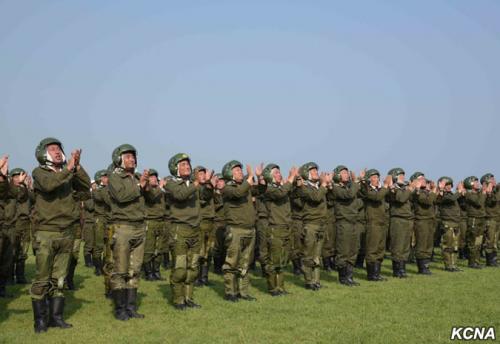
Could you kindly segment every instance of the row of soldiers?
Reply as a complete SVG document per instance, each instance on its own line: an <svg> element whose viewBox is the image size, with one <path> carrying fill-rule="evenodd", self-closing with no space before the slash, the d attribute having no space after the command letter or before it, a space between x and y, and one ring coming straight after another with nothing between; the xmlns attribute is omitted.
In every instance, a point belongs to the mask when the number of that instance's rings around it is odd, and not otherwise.
<svg viewBox="0 0 500 344"><path fill-rule="evenodd" d="M172 304L178 310L202 307L194 301L194 285L207 285L210 262L214 260L214 271L223 271L225 299L231 302L256 300L249 292L249 271L253 259L260 261L271 296L287 295L284 285L284 270L291 259L295 271L303 273L306 289L320 290L320 265L338 270L340 283L349 286L360 285L353 278L353 268L364 256L368 281L384 281L380 271L388 241L394 277L407 278L406 267L413 247L419 273L428 275L437 222L442 233L441 244L445 271L460 271L456 264L460 238L465 237L470 268L480 268L480 249L485 237L487 265L495 266L500 222L498 186L492 173L479 179L471 175L458 184L454 192L452 179L444 176L435 183L428 181L423 173L417 171L406 182L404 169L392 168L384 180L376 169L364 170L358 176L345 166L337 166L332 173L320 173L318 165L312 162L291 169L286 179L277 164L260 165L254 169L235 160L225 163L220 176L201 166L192 169L189 156L181 153L173 156L168 165L171 176L161 179L153 168L137 173L137 150L127 143L118 147L112 152L112 163L107 169L96 172L94 185L80 163L81 150L75 150L67 160L61 142L52 137L40 141L35 154L40 165L32 173L33 181L19 168L8 173L8 157L0 159L0 194L5 209L2 218L7 233L12 227L11 205L20 212L15 221L32 219L37 271L30 290L35 321L35 333L43 332L52 326L64 328L72 327L63 319L65 283L71 290L83 231L86 265L92 261L97 275L104 274L105 294L114 300L114 316L120 320L145 317L137 311L137 290L142 270L148 280L160 279L160 260L171 255L171 272ZM24 255L16 253L16 270L23 271L27 245L21 246ZM23 205L31 199L33 210L22 211ZM9 253L2 249L2 264Z"/></svg>

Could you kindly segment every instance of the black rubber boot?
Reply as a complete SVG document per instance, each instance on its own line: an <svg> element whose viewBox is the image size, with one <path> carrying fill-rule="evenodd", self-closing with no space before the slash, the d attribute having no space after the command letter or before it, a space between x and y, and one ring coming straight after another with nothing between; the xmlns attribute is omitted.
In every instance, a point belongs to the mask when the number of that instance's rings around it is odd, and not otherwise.
<svg viewBox="0 0 500 344"><path fill-rule="evenodd" d="M323 265L323 269L327 272L332 272L333 270L330 263L330 257L323 257L322 259Z"/></svg>
<svg viewBox="0 0 500 344"><path fill-rule="evenodd" d="M114 302L115 309L114 310L114 314L116 319L118 320L125 321L129 319L129 315L128 315L126 307L127 307L127 290L125 289L117 289L112 291Z"/></svg>
<svg viewBox="0 0 500 344"><path fill-rule="evenodd" d="M223 275L222 267L223 265L223 258L219 257L220 256L215 256L214 259L214 267L213 272L218 275Z"/></svg>
<svg viewBox="0 0 500 344"><path fill-rule="evenodd" d="M348 273L347 266L340 268L339 266L338 271L338 273L339 283L348 286L353 286L349 283L348 278Z"/></svg>
<svg viewBox="0 0 500 344"><path fill-rule="evenodd" d="M376 268L375 263L369 263L367 262L366 266L367 276L367 280L370 281L377 281L376 276Z"/></svg>
<svg viewBox="0 0 500 344"><path fill-rule="evenodd" d="M102 274L102 262L101 258L96 258L92 260L95 268L94 274L97 276L101 276Z"/></svg>
<svg viewBox="0 0 500 344"><path fill-rule="evenodd" d="M161 270L160 272L161 266L160 257L156 257L153 261L152 263L153 265L153 275L155 280L159 281L163 281L164 279L161 275Z"/></svg>
<svg viewBox="0 0 500 344"><path fill-rule="evenodd" d="M13 296L9 294L8 295L6 288L5 282L1 284L0 285L0 298L9 298Z"/></svg>
<svg viewBox="0 0 500 344"><path fill-rule="evenodd" d="M353 265L348 264L347 267L347 279L348 283L352 286L359 286L360 284L353 279L353 271L354 269Z"/></svg>
<svg viewBox="0 0 500 344"><path fill-rule="evenodd" d="M198 266L198 273L196 278L193 284L197 287L203 287L204 285L203 281L202 280L202 274L203 262L201 259Z"/></svg>
<svg viewBox="0 0 500 344"><path fill-rule="evenodd" d="M85 267L91 268L93 267L92 256L91 254L85 254L84 257Z"/></svg>
<svg viewBox="0 0 500 344"><path fill-rule="evenodd" d="M32 299L32 305L34 317L34 329L35 333L40 333L48 331L48 310L46 300L45 298L41 300Z"/></svg>
<svg viewBox="0 0 500 344"><path fill-rule="evenodd" d="M295 259L293 260L292 261L293 269L293 273L295 276L299 276L302 275L302 272L300 259Z"/></svg>
<svg viewBox="0 0 500 344"><path fill-rule="evenodd" d="M387 279L381 276L380 271L381 273L381 262L379 261L375 263L375 277L376 281L387 281Z"/></svg>
<svg viewBox="0 0 500 344"><path fill-rule="evenodd" d="M73 326L71 324L64 322L63 315L65 302L63 297L53 297L49 299L49 320L48 327L57 327L65 329L70 328Z"/></svg>
<svg viewBox="0 0 500 344"><path fill-rule="evenodd" d="M362 269L364 269L364 265L365 255L363 254L358 254L356 260L355 264L355 268Z"/></svg>
<svg viewBox="0 0 500 344"><path fill-rule="evenodd" d="M486 253L486 266L491 267L496 267L498 266L497 261L497 252L493 252L489 253Z"/></svg>
<svg viewBox="0 0 500 344"><path fill-rule="evenodd" d="M392 262L393 276L393 277L402 278L404 277L401 274L401 263L393 260Z"/></svg>
<svg viewBox="0 0 500 344"><path fill-rule="evenodd" d="M145 317L143 314L137 313L137 288L133 288L135 289L125 289L126 293L126 314L127 314L129 318L137 318L141 319Z"/></svg>
<svg viewBox="0 0 500 344"><path fill-rule="evenodd" d="M417 263L418 271L419 274L429 275L432 274L428 267L429 261L428 259L417 259Z"/></svg>
<svg viewBox="0 0 500 344"><path fill-rule="evenodd" d="M464 249L459 249L458 252L458 259L464 260L465 258L466 260L465 256Z"/></svg>
<svg viewBox="0 0 500 344"><path fill-rule="evenodd" d="M201 281L203 285L207 286L210 284L209 281L208 277L209 273L209 265L203 265L201 268Z"/></svg>
<svg viewBox="0 0 500 344"><path fill-rule="evenodd" d="M73 258L75 257L70 257L70 259L67 276L66 277L66 281L67 289L70 290L76 290L76 288L74 284L74 275L77 263L77 260Z"/></svg>
<svg viewBox="0 0 500 344"><path fill-rule="evenodd" d="M407 277L406 267L406 263L405 261L401 261L399 264L400 270L400 276L398 277L403 278L407 278L408 276Z"/></svg>
<svg viewBox="0 0 500 344"><path fill-rule="evenodd" d="M145 280L148 281L154 281L155 279L153 272L153 263L151 260L150 262L144 263L143 266L144 271L145 275Z"/></svg>

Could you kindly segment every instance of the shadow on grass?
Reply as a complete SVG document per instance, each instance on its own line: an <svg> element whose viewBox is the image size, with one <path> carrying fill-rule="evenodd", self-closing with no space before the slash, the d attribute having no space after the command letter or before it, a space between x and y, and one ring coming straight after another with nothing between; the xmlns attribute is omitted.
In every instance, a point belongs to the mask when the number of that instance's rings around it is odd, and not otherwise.
<svg viewBox="0 0 500 344"><path fill-rule="evenodd" d="M66 318L70 317L81 309L84 304L91 304L92 302L81 298L75 297L74 293L72 292L65 292L65 309L64 314Z"/></svg>

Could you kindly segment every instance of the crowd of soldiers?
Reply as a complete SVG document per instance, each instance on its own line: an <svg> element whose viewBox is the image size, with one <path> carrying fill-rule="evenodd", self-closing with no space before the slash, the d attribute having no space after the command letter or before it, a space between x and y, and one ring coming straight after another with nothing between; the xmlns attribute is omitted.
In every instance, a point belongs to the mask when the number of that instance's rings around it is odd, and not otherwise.
<svg viewBox="0 0 500 344"><path fill-rule="evenodd" d="M252 167L233 160L224 165L220 175L202 166L192 168L190 157L182 153L174 155L167 164L171 175L162 179L153 168L136 173L138 153L132 145L122 144L113 151L111 166L97 172L92 181L80 163L81 150L74 150L67 159L60 140L46 137L37 147L35 154L39 164L30 177L22 168L8 170L8 156L0 158L0 297L7 297L6 284L13 283L26 284L25 267L30 241L36 258L36 271L30 291L36 333L45 332L50 327L71 328L64 318L64 289L75 290L74 275L83 239L85 266L93 267L96 275L103 276L105 296L113 300L115 318L121 320L145 317L137 310L137 292L141 275L148 281L162 281L160 266L171 269L170 281L173 308L180 311L201 306L194 301L194 287L208 285L211 264L215 273L223 275L225 299L230 302L257 300L249 292L249 270L258 262L267 281L268 292L273 296L287 295L284 272L290 262L295 275L303 275L306 289L317 291L321 288L320 270L338 271L339 283L348 286L360 285L353 277L354 268L365 268L368 282L387 281L381 274L381 265L388 249L392 263L392 275L397 278L407 278L406 263L416 262L419 274L429 275L436 239L440 244L445 270L451 272L463 271L457 266L457 259L468 259L468 267L478 269L483 251L487 266L495 267L500 226L500 209L499 186L490 172L479 178L470 175L455 186L451 177L442 177L434 183L421 172L415 172L407 181L402 168L392 168L384 179L376 169L363 170L357 175L346 166L339 165L331 172L321 172L314 162L291 168L287 177L282 176L280 167L274 163Z"/></svg>

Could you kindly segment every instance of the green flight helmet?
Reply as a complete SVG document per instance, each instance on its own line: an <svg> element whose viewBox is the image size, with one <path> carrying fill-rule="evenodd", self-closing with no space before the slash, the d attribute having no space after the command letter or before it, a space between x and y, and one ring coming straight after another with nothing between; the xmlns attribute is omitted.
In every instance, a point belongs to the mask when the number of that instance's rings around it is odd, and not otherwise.
<svg viewBox="0 0 500 344"><path fill-rule="evenodd" d="M495 177L494 176L492 173L487 173L481 177L480 182L481 184L488 183L489 183L490 179Z"/></svg>
<svg viewBox="0 0 500 344"><path fill-rule="evenodd" d="M232 172L233 168L238 167L243 168L243 167L242 163L236 160L231 160L224 165L222 169L222 175L225 180L229 181L233 180L233 174Z"/></svg>
<svg viewBox="0 0 500 344"><path fill-rule="evenodd" d="M445 183L445 185L451 185L453 188L453 179L451 177L445 176L443 176L438 179L438 184L444 181Z"/></svg>
<svg viewBox="0 0 500 344"><path fill-rule="evenodd" d="M465 178L463 182L465 189L470 190L474 189L473 188L473 185L475 181L478 181L478 178L475 176L470 176L466 178Z"/></svg>
<svg viewBox="0 0 500 344"><path fill-rule="evenodd" d="M16 175L19 175L23 173L27 173L26 172L24 169L20 168L16 168L12 169L9 173L9 177L11 177L11 178Z"/></svg>
<svg viewBox="0 0 500 344"><path fill-rule="evenodd" d="M223 177L222 173L216 173L215 176L217 179L223 179Z"/></svg>
<svg viewBox="0 0 500 344"><path fill-rule="evenodd" d="M411 183L412 182L418 178L422 176L425 177L424 173L420 172L416 172L412 174L410 178Z"/></svg>
<svg viewBox="0 0 500 344"><path fill-rule="evenodd" d="M153 175L157 177L158 179L159 175L159 174L157 170L151 168L147 171L149 171L149 175L151 176Z"/></svg>
<svg viewBox="0 0 500 344"><path fill-rule="evenodd" d="M112 161L114 166L117 167L121 167L122 162L121 155L125 153L132 153L135 155L136 161L136 165L137 163L137 151L134 146L133 146L129 144L122 144L113 150L112 155Z"/></svg>
<svg viewBox="0 0 500 344"><path fill-rule="evenodd" d="M273 179L272 170L276 168L279 169L281 168L276 164L272 163L270 163L264 168L262 174L264 178L264 179L268 184L273 183Z"/></svg>
<svg viewBox="0 0 500 344"><path fill-rule="evenodd" d="M339 165L334 169L333 173L334 172L333 180L335 183L339 183L340 181L340 172L343 170L345 170L349 171L347 167L343 165Z"/></svg>
<svg viewBox="0 0 500 344"><path fill-rule="evenodd" d="M100 184L102 176L103 177L108 175L108 170L104 170L104 169L96 172L94 176L94 181L95 179L96 183Z"/></svg>
<svg viewBox="0 0 500 344"><path fill-rule="evenodd" d="M393 180L393 183L396 183L398 179L398 176L402 174L405 174L405 172L402 168L398 167L394 168L393 168L388 171L388 175L391 175Z"/></svg>
<svg viewBox="0 0 500 344"><path fill-rule="evenodd" d="M187 160L190 164L191 162L190 158L187 154L183 153L178 153L173 156L170 159L168 163L169 170L172 176L178 177L178 164L182 161Z"/></svg>
<svg viewBox="0 0 500 344"><path fill-rule="evenodd" d="M315 169L319 170L319 166L314 162L309 162L304 164L300 167L299 172L300 176L305 180L309 180L309 172L311 169Z"/></svg>
<svg viewBox="0 0 500 344"><path fill-rule="evenodd" d="M206 173L207 169L203 166L196 166L193 171L194 176L195 175L199 172L201 171L205 171Z"/></svg>
<svg viewBox="0 0 500 344"><path fill-rule="evenodd" d="M49 160L48 161L47 150L47 146L53 144L58 144L60 148L64 155L63 145L58 139L50 137L42 140L40 142L36 148L35 153L36 158L40 165L46 165Z"/></svg>
<svg viewBox="0 0 500 344"><path fill-rule="evenodd" d="M365 175L365 179L368 180L369 180L370 177L376 175L380 177L380 172L376 169L370 169L366 171Z"/></svg>

